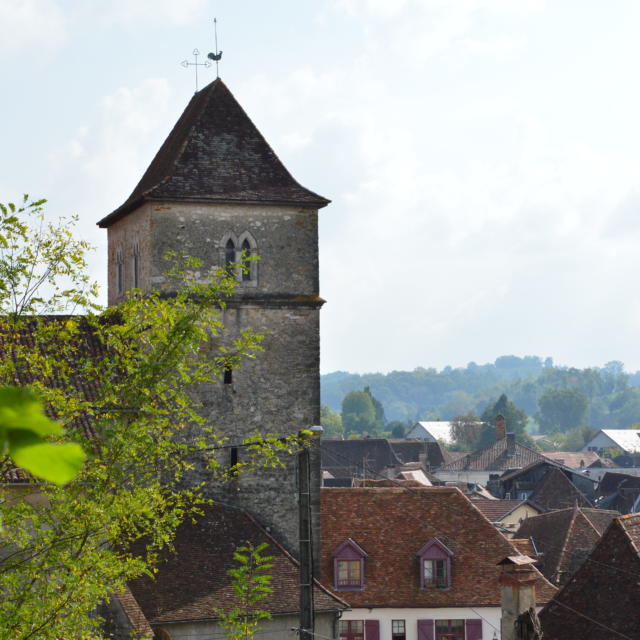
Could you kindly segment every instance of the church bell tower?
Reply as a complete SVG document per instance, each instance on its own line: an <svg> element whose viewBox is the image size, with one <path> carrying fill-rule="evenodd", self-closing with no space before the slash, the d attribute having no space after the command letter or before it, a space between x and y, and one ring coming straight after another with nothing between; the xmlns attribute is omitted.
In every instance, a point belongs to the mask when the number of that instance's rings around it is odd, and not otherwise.
<svg viewBox="0 0 640 640"><path fill-rule="evenodd" d="M97 224L108 230L108 303L117 304L131 287L151 291L163 282L164 256L169 249L201 259L204 269L238 262L242 254L255 256L246 272L236 270L237 289L223 313L225 327L231 338L245 328L264 334L263 351L236 371L229 371L212 387L198 392L210 420L233 444L258 432L286 435L319 423L320 392L319 371L319 311L324 301L319 297L317 213L330 201L297 184L220 78L195 94L127 201ZM295 458L291 456L286 470L252 472L223 488L212 487L212 495L245 508L271 529L294 553L297 548L297 493L295 483ZM313 464L312 505L319 505L319 464Z"/></svg>

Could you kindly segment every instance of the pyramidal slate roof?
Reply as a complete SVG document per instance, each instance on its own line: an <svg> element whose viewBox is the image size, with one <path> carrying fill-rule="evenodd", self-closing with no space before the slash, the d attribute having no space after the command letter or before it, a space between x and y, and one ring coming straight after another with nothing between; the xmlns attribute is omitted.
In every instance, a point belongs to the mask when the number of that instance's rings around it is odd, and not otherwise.
<svg viewBox="0 0 640 640"><path fill-rule="evenodd" d="M97 223L101 227L108 227L147 201L177 201L295 205L316 208L327 206L329 200L301 186L291 175L223 82L218 78L194 95L140 181L124 204Z"/></svg>

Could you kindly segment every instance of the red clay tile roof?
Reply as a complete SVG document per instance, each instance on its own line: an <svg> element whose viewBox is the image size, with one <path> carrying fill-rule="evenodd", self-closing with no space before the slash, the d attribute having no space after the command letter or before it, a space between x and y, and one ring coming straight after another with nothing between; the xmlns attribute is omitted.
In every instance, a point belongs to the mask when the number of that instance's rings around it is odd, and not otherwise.
<svg viewBox="0 0 640 640"><path fill-rule="evenodd" d="M539 614L545 640L571 640L576 639L615 640L640 638L640 580L640 513L614 519L590 555L568 582L544 608Z"/></svg>
<svg viewBox="0 0 640 640"><path fill-rule="evenodd" d="M589 467L593 464L601 461L600 455L593 451L575 452L551 451L549 452L542 452L543 456L559 464L561 464L567 467L576 469Z"/></svg>
<svg viewBox="0 0 640 640"><path fill-rule="evenodd" d="M530 497L531 501L549 510L568 508L576 504L580 507L585 507L589 508L593 506L580 490L575 486L559 468L552 468L546 475L539 486Z"/></svg>
<svg viewBox="0 0 640 640"><path fill-rule="evenodd" d="M322 488L321 493L321 581L328 586L334 584L332 554L347 538L352 538L368 555L365 565L365 588L360 591L334 591L353 607L433 607L462 606L499 606L500 599L498 562L508 556L517 555L517 550L471 503L458 489L446 487L407 488ZM444 590L420 589L417 552L435 537L453 552L452 587ZM538 601L546 602L556 590L540 575Z"/></svg>
<svg viewBox="0 0 640 640"><path fill-rule="evenodd" d="M528 518L524 521L516 534L518 538L532 539L536 549L542 555L538 563L538 567L548 580L555 584L564 583L579 567L601 537L603 530L618 513L614 511L602 511L595 509L582 509L574 507L555 511Z"/></svg>
<svg viewBox="0 0 640 640"><path fill-rule="evenodd" d="M166 553L159 565L155 580L145 577L133 581L128 585L150 623L216 619L215 608L227 609L237 603L227 570L236 566L233 556L234 549L248 541L256 545L266 542L270 545L263 553L273 556L271 574L273 592L260 602L260 607L274 614L294 613L299 611L299 586L298 563L265 531L246 513L234 508L216 505L207 507L194 525L190 520L180 525L175 540L175 554ZM314 590L315 610L320 611L337 611L347 607L344 602L317 583Z"/></svg>
<svg viewBox="0 0 640 640"><path fill-rule="evenodd" d="M472 501L473 505L479 510L492 522L498 522L520 506L527 503L539 513L543 510L525 500L476 500Z"/></svg>
<svg viewBox="0 0 640 640"><path fill-rule="evenodd" d="M515 443L515 455L508 455L507 446L507 438L503 438L484 448L450 462L441 467L439 471L482 470L505 470L513 468L522 468L544 458L541 454L519 443Z"/></svg>
<svg viewBox="0 0 640 640"><path fill-rule="evenodd" d="M154 633L152 628L139 606L129 588L125 586L125 589L120 593L114 596L119 603L133 630L137 635L134 637L140 637L149 638L153 637Z"/></svg>
<svg viewBox="0 0 640 640"><path fill-rule="evenodd" d="M138 184L125 203L98 223L102 227L108 227L146 201L180 201L242 203L288 204L318 208L328 205L329 200L299 185L287 170L221 79L217 79L194 95Z"/></svg>

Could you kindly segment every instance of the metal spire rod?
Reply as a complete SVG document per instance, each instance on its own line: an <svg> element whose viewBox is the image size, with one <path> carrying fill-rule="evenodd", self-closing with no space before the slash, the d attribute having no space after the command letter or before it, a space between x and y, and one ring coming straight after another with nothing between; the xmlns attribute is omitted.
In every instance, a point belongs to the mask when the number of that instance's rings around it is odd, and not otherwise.
<svg viewBox="0 0 640 640"><path fill-rule="evenodd" d="M219 70L218 66L222 56L222 50L218 51L217 30L217 18L214 18L214 34L215 52L210 52L207 57L211 60L215 61L216 65L216 77L219 78Z"/></svg>

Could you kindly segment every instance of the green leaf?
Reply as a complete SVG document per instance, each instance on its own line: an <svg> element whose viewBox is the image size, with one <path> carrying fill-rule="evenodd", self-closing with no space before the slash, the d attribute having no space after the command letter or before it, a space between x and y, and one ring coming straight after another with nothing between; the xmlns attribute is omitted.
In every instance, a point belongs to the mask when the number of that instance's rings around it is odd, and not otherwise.
<svg viewBox="0 0 640 640"><path fill-rule="evenodd" d="M59 484L65 484L74 478L81 468L84 458L84 453L81 446L77 443L55 444L48 443L38 435L30 431L16 430L9 431L8 436L9 453L16 464L42 479Z"/></svg>
<svg viewBox="0 0 640 640"><path fill-rule="evenodd" d="M41 436L48 435L56 435L62 433L62 426L48 418L42 411L42 405L38 396L28 389L8 386L0 387L0 429L10 430L15 429L32 432Z"/></svg>

